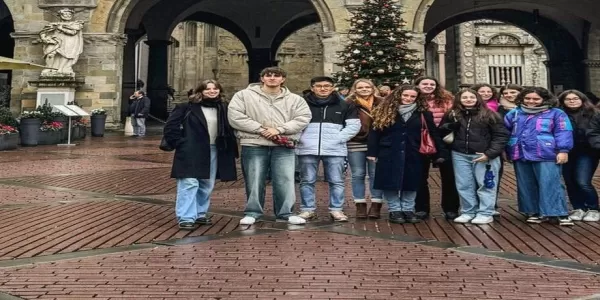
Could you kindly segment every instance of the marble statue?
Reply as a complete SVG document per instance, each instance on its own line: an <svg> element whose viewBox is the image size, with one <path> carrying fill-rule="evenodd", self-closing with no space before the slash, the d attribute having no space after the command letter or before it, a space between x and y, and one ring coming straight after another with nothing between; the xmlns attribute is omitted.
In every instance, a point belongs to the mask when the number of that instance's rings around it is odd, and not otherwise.
<svg viewBox="0 0 600 300"><path fill-rule="evenodd" d="M74 77L75 75L72 66L77 62L79 57L83 51L83 37L82 33L83 25L83 21L72 21L74 14L74 10L67 8L57 11L61 21L48 24L43 28L39 34L43 47L44 56L48 69L42 70L42 76L65 76Z"/></svg>

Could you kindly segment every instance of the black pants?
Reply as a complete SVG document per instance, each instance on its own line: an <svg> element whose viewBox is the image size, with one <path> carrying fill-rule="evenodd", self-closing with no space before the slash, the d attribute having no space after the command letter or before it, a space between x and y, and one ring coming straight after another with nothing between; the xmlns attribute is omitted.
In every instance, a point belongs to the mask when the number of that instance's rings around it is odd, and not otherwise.
<svg viewBox="0 0 600 300"><path fill-rule="evenodd" d="M460 201L456 187L454 170L453 169L452 161L450 159L439 165L439 169L441 178L441 207L444 212L450 212L459 213ZM423 176L422 183L417 195L415 208L416 212L423 212L430 213L430 194L428 182L429 172L432 163L423 162Z"/></svg>

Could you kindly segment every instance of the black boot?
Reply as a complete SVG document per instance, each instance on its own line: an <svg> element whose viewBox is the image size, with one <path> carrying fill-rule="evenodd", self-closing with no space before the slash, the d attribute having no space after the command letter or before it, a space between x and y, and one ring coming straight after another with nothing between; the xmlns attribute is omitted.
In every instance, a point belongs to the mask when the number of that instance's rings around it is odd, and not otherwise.
<svg viewBox="0 0 600 300"><path fill-rule="evenodd" d="M390 212L389 215L389 222L392 223L402 224L406 222L406 221L402 212L398 211L394 211L396 212Z"/></svg>

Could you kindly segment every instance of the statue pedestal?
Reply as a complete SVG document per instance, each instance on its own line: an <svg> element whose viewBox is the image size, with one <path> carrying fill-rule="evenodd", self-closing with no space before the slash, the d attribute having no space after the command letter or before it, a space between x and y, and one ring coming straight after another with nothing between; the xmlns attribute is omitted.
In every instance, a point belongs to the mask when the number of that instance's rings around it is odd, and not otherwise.
<svg viewBox="0 0 600 300"><path fill-rule="evenodd" d="M131 117L129 116L130 117L126 117L126 120L124 130L124 135L127 136L132 136L133 134L133 127L131 121Z"/></svg>
<svg viewBox="0 0 600 300"><path fill-rule="evenodd" d="M52 77L42 77L37 81L29 81L30 84L37 87L36 107L47 102L52 105L65 105L75 100L75 93L76 89L84 84L84 81L78 80L69 76L62 77L54 76Z"/></svg>

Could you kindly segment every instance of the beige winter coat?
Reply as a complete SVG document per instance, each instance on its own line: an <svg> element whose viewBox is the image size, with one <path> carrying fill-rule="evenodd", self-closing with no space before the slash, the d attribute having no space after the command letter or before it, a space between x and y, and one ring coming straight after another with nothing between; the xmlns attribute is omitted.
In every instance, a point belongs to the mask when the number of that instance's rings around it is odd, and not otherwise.
<svg viewBox="0 0 600 300"><path fill-rule="evenodd" d="M228 117L230 125L236 130L236 135L240 140L240 144L246 146L277 146L273 142L260 136L261 127L273 127L280 131L283 136L298 140L301 133L308 125L312 116L309 108L305 100L300 96L292 93L286 88L282 86L282 92L278 97L273 100L265 93L261 89L261 83L250 84L247 88L236 93L232 98L228 107Z"/></svg>

